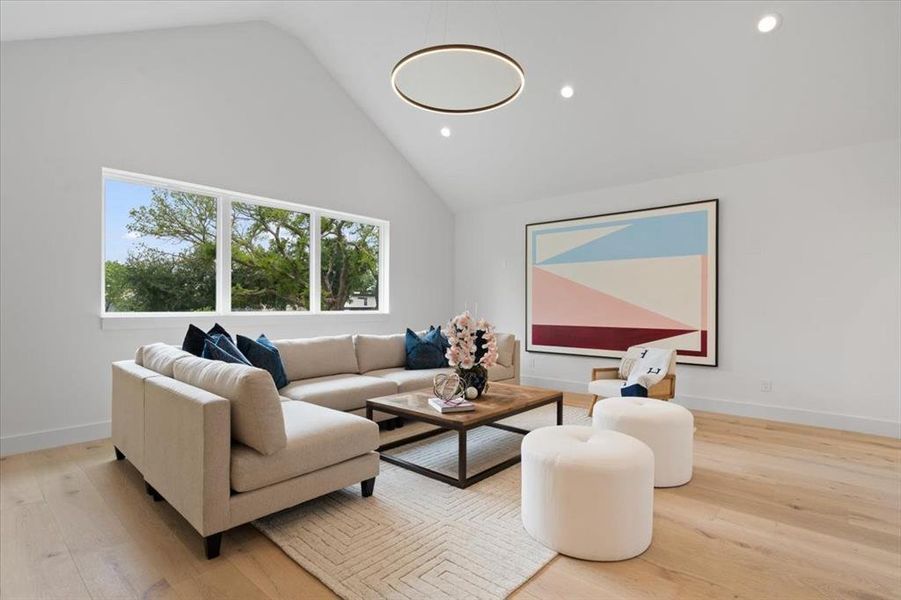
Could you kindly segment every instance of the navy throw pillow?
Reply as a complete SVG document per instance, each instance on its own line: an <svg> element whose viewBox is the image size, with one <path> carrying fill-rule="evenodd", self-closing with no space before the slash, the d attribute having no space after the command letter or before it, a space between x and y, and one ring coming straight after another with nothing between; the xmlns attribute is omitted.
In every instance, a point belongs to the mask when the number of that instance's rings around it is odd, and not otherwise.
<svg viewBox="0 0 901 600"><path fill-rule="evenodd" d="M230 341L234 343L234 341L232 337L222 326L217 323L215 323L213 327L207 332L208 335L213 336L217 334L224 335Z"/></svg>
<svg viewBox="0 0 901 600"><path fill-rule="evenodd" d="M211 336L218 335L224 335L229 341L233 341L231 337L225 329L217 323L207 333L192 324L190 324L182 345L182 349L198 357L202 355L204 349L205 341L209 339L215 343Z"/></svg>
<svg viewBox="0 0 901 600"><path fill-rule="evenodd" d="M237 347L249 361L252 366L263 369L270 373L277 388L282 388L289 383L277 349L263 334L256 340L237 334Z"/></svg>
<svg viewBox="0 0 901 600"><path fill-rule="evenodd" d="M204 348L201 357L207 359L221 361L228 363L249 364L216 345L210 338L204 342Z"/></svg>
<svg viewBox="0 0 901 600"><path fill-rule="evenodd" d="M430 329L423 338L427 342L437 345L442 350L442 362L441 367L445 367L449 366L446 356L446 352L450 348L450 344L446 336L441 331L440 325L439 327L430 326Z"/></svg>
<svg viewBox="0 0 901 600"><path fill-rule="evenodd" d="M209 335L212 341L216 347L227 352L244 363L250 365L251 363L247 357L241 352L228 335L219 333Z"/></svg>
<svg viewBox="0 0 901 600"><path fill-rule="evenodd" d="M434 338L430 341L426 339L431 332L427 333L425 337L421 337L411 330L407 328L405 337L406 357L406 369L413 370L439 368L447 365L443 349L439 342Z"/></svg>

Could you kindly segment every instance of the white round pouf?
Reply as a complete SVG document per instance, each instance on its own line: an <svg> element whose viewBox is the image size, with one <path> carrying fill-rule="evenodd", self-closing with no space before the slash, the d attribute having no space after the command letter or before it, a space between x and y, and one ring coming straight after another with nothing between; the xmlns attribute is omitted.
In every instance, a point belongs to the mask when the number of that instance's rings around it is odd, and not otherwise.
<svg viewBox="0 0 901 600"><path fill-rule="evenodd" d="M560 553L582 559L598 561L616 561L634 557L646 550L651 543L653 518L653 453L643 442L624 434L582 426L557 426L540 428L527 434L522 443L522 496L521 511L524 528L537 541Z"/></svg>
<svg viewBox="0 0 901 600"><path fill-rule="evenodd" d="M692 478L694 425L692 413L678 404L654 399L639 397L614 397L601 400L594 406L593 423L596 429L617 431L639 439L650 447L655 457L655 487L672 487L686 484Z"/></svg>

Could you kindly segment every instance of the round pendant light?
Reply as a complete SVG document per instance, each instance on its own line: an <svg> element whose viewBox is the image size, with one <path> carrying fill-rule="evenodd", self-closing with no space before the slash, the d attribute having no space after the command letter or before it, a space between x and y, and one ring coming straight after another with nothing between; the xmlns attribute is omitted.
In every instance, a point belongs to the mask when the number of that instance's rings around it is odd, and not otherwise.
<svg viewBox="0 0 901 600"><path fill-rule="evenodd" d="M503 53L487 47L463 44L450 44L429 47L413 52L399 61L391 72L391 86L400 98L411 105L424 110L446 114L469 114L490 111L513 101L523 91L525 78L523 69L514 59Z"/></svg>

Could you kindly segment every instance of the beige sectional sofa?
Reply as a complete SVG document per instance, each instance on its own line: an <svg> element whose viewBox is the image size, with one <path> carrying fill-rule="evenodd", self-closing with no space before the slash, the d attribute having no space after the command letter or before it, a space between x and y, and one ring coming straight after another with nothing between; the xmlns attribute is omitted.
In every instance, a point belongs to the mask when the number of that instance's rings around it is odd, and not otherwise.
<svg viewBox="0 0 901 600"><path fill-rule="evenodd" d="M433 375L450 369L405 370L404 334L383 336L365 335L275 340L290 383L278 391L267 371L248 366L201 359L168 344L152 344L139 348L134 359L112 364L112 437L118 459L127 458L143 475L148 493L156 500L166 499L203 536L207 558L218 556L222 531L359 482L364 496L372 495L379 468L379 425L362 417L367 399L431 386ZM499 334L499 364L488 371L491 381L519 381L519 345L512 335Z"/></svg>

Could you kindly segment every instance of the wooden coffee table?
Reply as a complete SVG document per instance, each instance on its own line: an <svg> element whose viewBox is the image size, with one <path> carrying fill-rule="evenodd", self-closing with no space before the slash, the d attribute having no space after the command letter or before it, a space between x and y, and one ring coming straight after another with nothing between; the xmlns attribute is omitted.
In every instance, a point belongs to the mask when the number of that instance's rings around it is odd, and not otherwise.
<svg viewBox="0 0 901 600"><path fill-rule="evenodd" d="M512 416L549 404L556 403L556 425L562 425L563 397L561 392L538 388L491 382L487 393L474 402L476 409L468 412L443 414L432 408L427 401L434 395L430 389L392 395L368 400L366 404L366 415L371 421L374 410L435 425L440 428L384 445L379 448L382 460L431 478L461 488L467 487L520 462L521 458L519 454L471 476L467 476L467 432L477 427L488 426L524 435L530 431L496 422ZM454 478L428 468L394 456L386 455L385 451L422 440L452 430L458 433L458 477Z"/></svg>

